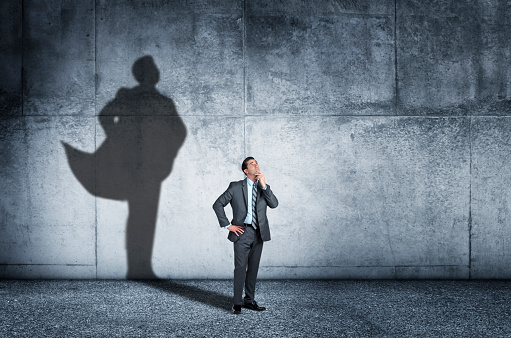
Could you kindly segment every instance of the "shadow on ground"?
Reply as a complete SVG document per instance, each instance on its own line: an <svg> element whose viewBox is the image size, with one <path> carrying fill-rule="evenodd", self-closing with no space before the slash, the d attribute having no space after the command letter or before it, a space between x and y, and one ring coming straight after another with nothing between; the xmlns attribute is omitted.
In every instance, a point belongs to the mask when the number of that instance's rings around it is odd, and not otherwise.
<svg viewBox="0 0 511 338"><path fill-rule="evenodd" d="M209 290L205 290L195 286L180 283L170 280L143 280L138 282L147 286L183 297L188 299L194 301L229 312L232 305L232 298L221 293Z"/></svg>
<svg viewBox="0 0 511 338"><path fill-rule="evenodd" d="M258 280L258 303L267 307L266 311L244 311L238 316L228 314L231 304L230 294L233 281L221 280L171 280L151 281L101 280L0 280L0 337L218 337L452 337L511 337L511 281L460 281L334 280Z"/></svg>

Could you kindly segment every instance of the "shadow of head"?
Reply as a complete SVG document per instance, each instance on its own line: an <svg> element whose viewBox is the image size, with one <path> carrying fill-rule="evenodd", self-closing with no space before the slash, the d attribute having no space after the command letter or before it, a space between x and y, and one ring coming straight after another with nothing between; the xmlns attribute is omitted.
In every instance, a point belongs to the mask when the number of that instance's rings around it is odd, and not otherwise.
<svg viewBox="0 0 511 338"><path fill-rule="evenodd" d="M158 82L160 78L160 74L158 69L155 64L152 56L144 56L135 61L132 67L132 73L137 81L144 86L155 86Z"/></svg>

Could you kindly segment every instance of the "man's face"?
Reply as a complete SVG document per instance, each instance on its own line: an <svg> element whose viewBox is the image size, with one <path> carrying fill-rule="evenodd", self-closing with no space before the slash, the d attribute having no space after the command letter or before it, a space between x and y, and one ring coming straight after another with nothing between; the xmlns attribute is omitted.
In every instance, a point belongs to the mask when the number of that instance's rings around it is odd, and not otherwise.
<svg viewBox="0 0 511 338"><path fill-rule="evenodd" d="M246 175L249 176L255 176L256 173L260 171L260 169L256 160L252 159L247 163L247 169L244 170Z"/></svg>

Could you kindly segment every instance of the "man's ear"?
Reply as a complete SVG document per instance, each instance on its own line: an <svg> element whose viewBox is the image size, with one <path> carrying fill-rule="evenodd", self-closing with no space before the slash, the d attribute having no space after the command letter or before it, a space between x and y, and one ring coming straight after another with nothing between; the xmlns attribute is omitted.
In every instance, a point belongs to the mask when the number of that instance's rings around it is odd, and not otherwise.
<svg viewBox="0 0 511 338"><path fill-rule="evenodd" d="M248 169L244 169L243 171L245 174L246 176L248 172Z"/></svg>

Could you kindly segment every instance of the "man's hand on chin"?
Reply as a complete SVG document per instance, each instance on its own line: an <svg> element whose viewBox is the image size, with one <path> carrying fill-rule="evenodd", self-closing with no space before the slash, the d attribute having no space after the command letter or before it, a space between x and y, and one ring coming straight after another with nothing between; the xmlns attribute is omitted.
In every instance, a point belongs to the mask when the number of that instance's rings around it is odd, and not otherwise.
<svg viewBox="0 0 511 338"><path fill-rule="evenodd" d="M262 187L263 188L265 189L266 188L265 177L263 173L259 171L258 170L255 174L256 180L260 180L259 181Z"/></svg>

